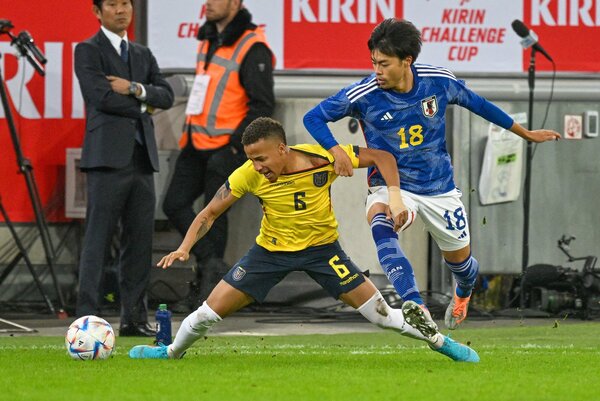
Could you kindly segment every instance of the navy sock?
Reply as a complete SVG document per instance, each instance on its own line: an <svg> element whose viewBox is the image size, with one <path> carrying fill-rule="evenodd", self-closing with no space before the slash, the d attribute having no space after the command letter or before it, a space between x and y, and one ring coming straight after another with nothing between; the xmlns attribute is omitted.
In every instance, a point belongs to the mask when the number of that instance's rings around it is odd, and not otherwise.
<svg viewBox="0 0 600 401"><path fill-rule="evenodd" d="M458 297L465 298L471 295L471 293L476 281L479 269L479 264L477 260L470 255L465 261L457 264L451 263L445 260L446 265L450 268L457 283L456 294Z"/></svg>
<svg viewBox="0 0 600 401"><path fill-rule="evenodd" d="M394 287L396 291L404 301L411 300L421 305L424 303L421 297L415 280L413 268L400 247L397 234L393 229L393 223L387 219L385 214L379 213L373 219L371 223L371 227L373 238L377 247L378 256L380 263L390 282Z"/></svg>

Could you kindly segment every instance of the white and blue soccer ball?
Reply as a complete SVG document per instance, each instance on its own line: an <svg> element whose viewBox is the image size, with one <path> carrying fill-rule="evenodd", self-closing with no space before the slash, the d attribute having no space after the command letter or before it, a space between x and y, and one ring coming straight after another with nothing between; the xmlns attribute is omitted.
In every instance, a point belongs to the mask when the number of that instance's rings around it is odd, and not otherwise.
<svg viewBox="0 0 600 401"><path fill-rule="evenodd" d="M84 316L74 321L70 326L65 337L65 343L68 353L73 359L82 360L95 360L108 358L111 354L115 345L115 334L110 324L103 319L92 315Z"/></svg>

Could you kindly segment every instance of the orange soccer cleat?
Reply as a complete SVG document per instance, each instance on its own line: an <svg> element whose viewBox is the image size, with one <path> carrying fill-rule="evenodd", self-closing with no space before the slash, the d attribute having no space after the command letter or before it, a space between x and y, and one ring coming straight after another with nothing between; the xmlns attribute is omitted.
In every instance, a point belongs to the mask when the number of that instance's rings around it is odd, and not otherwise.
<svg viewBox="0 0 600 401"><path fill-rule="evenodd" d="M471 296L465 298L459 297L455 293L452 300L449 305L446 311L445 316L445 323L448 329L453 330L455 329L466 319L467 315L468 307Z"/></svg>

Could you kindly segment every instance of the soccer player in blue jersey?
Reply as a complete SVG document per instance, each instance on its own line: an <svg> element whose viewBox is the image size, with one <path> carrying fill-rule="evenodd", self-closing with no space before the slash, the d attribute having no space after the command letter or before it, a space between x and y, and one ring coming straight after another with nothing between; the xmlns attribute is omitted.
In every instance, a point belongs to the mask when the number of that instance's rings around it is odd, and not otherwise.
<svg viewBox="0 0 600 401"><path fill-rule="evenodd" d="M319 145L305 145L287 146L284 129L277 121L263 117L252 122L243 133L242 142L248 161L233 172L211 201L196 217L178 249L162 258L158 265L167 269L175 260L186 261L193 245L208 232L215 219L245 194L251 193L260 198L264 214L256 243L215 287L205 302L195 311L185 318L172 345L152 347L143 345L133 347L129 354L131 358L174 359L181 358L187 349L212 326L227 316L255 301L262 302L271 288L292 271L304 271L334 297L357 309L369 321L381 327L395 330L401 334L427 342L430 348L447 356L456 361L479 362L479 357L475 351L439 333L436 326L429 323L420 307L412 301L405 302L400 310L392 309L369 279L363 275L341 248L338 242L337 222L333 212L330 195L330 186L337 176L334 171L333 157ZM399 196L390 198L390 209L396 223L400 213L399 178L393 155L383 151L344 145L339 148L348 155L352 168L376 165L390 189L396 188Z"/></svg>
<svg viewBox="0 0 600 401"><path fill-rule="evenodd" d="M416 63L422 45L420 33L412 23L392 18L384 21L375 27L368 42L375 73L347 87L319 104L305 115L304 124L313 137L335 157L335 173L342 176L352 176L352 171L349 159L338 145L326 124L348 116L358 119L369 148L385 150L395 155L400 175L404 208L401 231L410 225L418 213L438 246L456 281L455 293L445 314L447 328L454 329L466 318L468 305L479 267L477 260L471 254L469 229L465 207L460 199L461 195L454 182L450 156L446 148L445 127L445 112L448 105L457 104L529 141L541 142L559 139L560 135L552 130L527 130L492 103L470 90L447 69L429 65ZM420 296L412 268L400 247L393 223L386 218L389 190L375 165L369 168L368 175L369 192L366 208L380 262L389 279L403 300L412 300L427 310Z"/></svg>

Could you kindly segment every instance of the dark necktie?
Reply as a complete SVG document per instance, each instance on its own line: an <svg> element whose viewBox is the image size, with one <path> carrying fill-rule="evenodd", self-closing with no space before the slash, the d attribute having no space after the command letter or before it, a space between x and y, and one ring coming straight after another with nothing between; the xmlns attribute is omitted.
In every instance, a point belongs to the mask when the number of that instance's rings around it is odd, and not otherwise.
<svg viewBox="0 0 600 401"><path fill-rule="evenodd" d="M120 44L120 50L121 48L120 56L124 63L128 63L128 55L127 44L126 40L123 39Z"/></svg>

